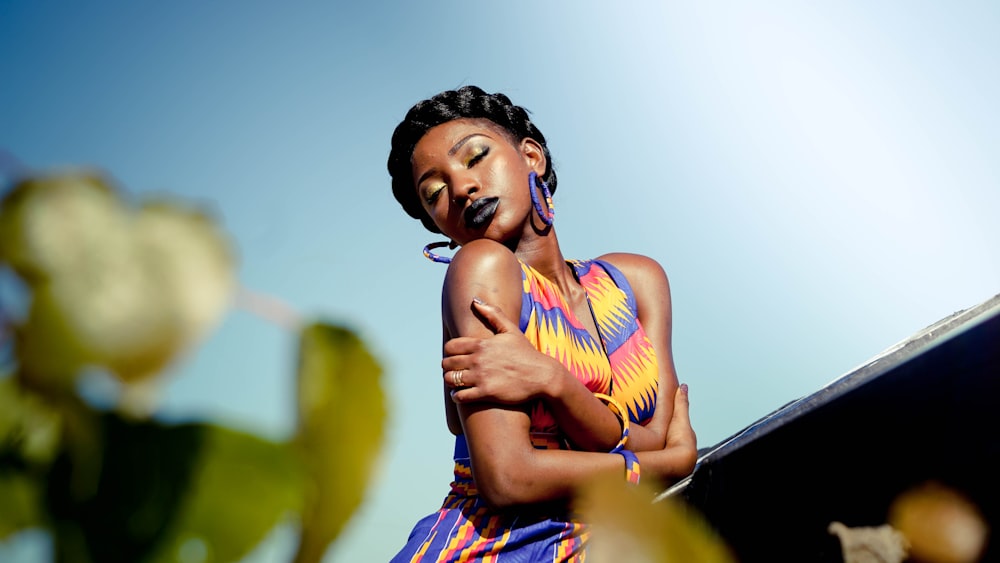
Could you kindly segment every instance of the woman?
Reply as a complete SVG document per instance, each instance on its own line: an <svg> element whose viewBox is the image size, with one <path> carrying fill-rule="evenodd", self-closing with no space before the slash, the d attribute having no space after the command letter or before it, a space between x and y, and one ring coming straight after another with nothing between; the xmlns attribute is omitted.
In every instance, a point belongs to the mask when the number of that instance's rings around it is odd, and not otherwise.
<svg viewBox="0 0 1000 563"><path fill-rule="evenodd" d="M415 105L394 131L388 164L394 195L409 215L422 221L428 230L445 234L451 242L425 247L425 256L449 263L443 291L445 406L449 428L456 437L454 482L441 510L421 520L394 561L455 561L507 559L522 561L583 561L587 529L567 512L567 503L578 486L598 475L617 471L633 483L641 477L667 483L691 473L696 459L696 443L687 412L687 389L678 386L670 348L670 301L667 277L655 260L632 254L609 254L592 261L567 261L562 255L554 227L551 194L558 184L545 139L523 109L505 97L470 86L442 93ZM462 247L451 260L435 255L431 248L447 244Z"/></svg>

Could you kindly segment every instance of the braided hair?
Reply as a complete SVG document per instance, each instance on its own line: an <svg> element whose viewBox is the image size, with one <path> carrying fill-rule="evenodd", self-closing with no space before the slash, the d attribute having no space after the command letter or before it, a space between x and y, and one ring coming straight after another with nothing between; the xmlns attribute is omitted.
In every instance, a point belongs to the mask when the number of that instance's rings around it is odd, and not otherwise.
<svg viewBox="0 0 1000 563"><path fill-rule="evenodd" d="M477 87L469 85L455 90L445 91L414 105L393 133L387 167L392 180L393 195L409 216L421 220L427 230L436 233L440 232L424 209L415 190L411 159L414 148L427 131L436 126L460 118L487 119L506 131L516 143L525 138L532 138L542 147L546 160L546 169L542 177L553 194L556 189L556 175L551 163L551 157L544 136L529 118L527 110L512 103L508 97L501 93L489 94Z"/></svg>

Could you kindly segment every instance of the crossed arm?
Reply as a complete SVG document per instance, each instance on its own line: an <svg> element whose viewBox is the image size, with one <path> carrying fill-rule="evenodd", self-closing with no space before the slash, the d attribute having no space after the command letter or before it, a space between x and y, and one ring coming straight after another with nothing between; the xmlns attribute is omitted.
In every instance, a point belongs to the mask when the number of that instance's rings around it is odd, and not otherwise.
<svg viewBox="0 0 1000 563"><path fill-rule="evenodd" d="M522 287L519 262L505 247L485 239L468 244L456 255L446 275L443 306L446 343L443 364L446 374L452 369L467 369L463 382L470 387L455 390L446 402L451 430L466 433L477 486L484 498L496 508L566 498L581 484L598 473L623 471L623 457L607 453L619 440L622 428L616 416L556 360L537 351L502 311L520 311ZM638 453L645 479L672 480L690 473L696 457L696 440L688 417L686 392L679 392L670 351L670 311L667 278L653 260L632 255L608 255L603 257L620 268L632 284L639 308L639 316L658 356L660 385L654 418L645 426L632 425L629 448ZM544 400L564 433L580 450L536 450L530 443L528 403L536 399Z"/></svg>

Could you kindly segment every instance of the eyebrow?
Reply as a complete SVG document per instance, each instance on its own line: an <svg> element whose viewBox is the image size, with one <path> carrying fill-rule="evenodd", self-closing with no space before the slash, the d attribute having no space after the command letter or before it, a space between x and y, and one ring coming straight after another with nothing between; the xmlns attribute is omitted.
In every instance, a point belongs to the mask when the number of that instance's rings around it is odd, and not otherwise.
<svg viewBox="0 0 1000 563"><path fill-rule="evenodd" d="M478 136L487 136L482 133L477 132L466 136L457 142L448 152L448 156L454 156L461 148L461 147L471 139Z"/></svg>
<svg viewBox="0 0 1000 563"><path fill-rule="evenodd" d="M468 135L459 140L448 152L448 156L453 156L470 140L478 136L488 137L488 135L479 132L475 132ZM417 186L425 180L429 176L436 172L436 169L432 168L423 173L417 180L416 182Z"/></svg>

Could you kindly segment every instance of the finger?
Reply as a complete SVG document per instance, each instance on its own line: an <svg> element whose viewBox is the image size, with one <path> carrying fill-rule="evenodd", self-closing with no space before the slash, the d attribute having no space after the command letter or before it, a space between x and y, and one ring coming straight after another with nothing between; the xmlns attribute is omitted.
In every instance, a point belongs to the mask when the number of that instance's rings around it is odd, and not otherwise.
<svg viewBox="0 0 1000 563"><path fill-rule="evenodd" d="M480 344L481 339L472 337L457 337L447 341L444 346L443 350L445 355L449 356L470 354L476 351Z"/></svg>
<svg viewBox="0 0 1000 563"><path fill-rule="evenodd" d="M450 388L462 388L470 386L470 381L468 381L468 371L461 369L457 370L448 370L443 373L443 379L446 386Z"/></svg>
<svg viewBox="0 0 1000 563"><path fill-rule="evenodd" d="M442 359L441 363L441 367L443 371L466 369L473 367L473 363L470 357L465 355L456 355L454 356L449 356Z"/></svg>
<svg viewBox="0 0 1000 563"><path fill-rule="evenodd" d="M689 412L689 407L688 386L685 384L679 387L675 394L674 409L668 432L668 436L667 443L675 445L688 444L696 448L697 438L691 423Z"/></svg>
<svg viewBox="0 0 1000 563"><path fill-rule="evenodd" d="M495 333L520 332L519 326L513 322L504 314L502 310L492 305L486 303L477 297L473 298L473 306L489 323L492 327Z"/></svg>
<svg viewBox="0 0 1000 563"><path fill-rule="evenodd" d="M689 419L689 401L688 388L687 384L681 384L675 392L673 418L680 418Z"/></svg>
<svg viewBox="0 0 1000 563"><path fill-rule="evenodd" d="M673 410L670 422L668 428L673 429L679 427L683 427L690 428L691 424L689 410L689 402L687 385L683 384L675 391Z"/></svg>
<svg viewBox="0 0 1000 563"><path fill-rule="evenodd" d="M481 399L484 394L476 388L470 388L452 389L450 393L453 402L458 403L467 403L474 402Z"/></svg>

